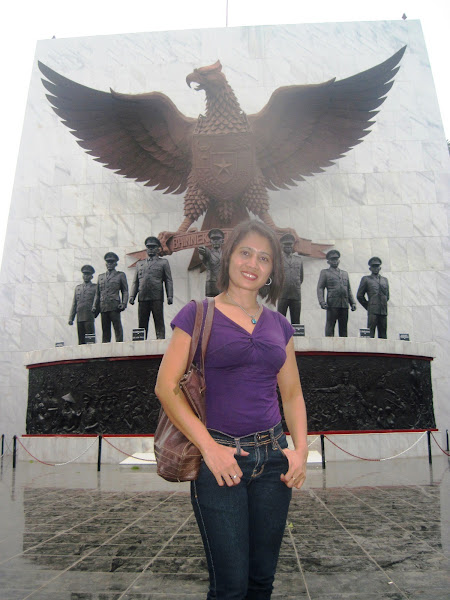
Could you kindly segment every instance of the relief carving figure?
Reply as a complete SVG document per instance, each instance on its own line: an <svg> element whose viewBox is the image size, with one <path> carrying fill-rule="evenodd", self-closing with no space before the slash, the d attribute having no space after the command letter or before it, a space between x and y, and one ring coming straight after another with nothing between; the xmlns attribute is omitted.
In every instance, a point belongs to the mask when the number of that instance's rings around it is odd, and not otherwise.
<svg viewBox="0 0 450 600"><path fill-rule="evenodd" d="M91 311L96 291L96 285L92 283L92 279L95 272L94 268L90 265L84 265L81 269L84 283L76 286L70 313L68 324L72 326L76 315L77 321L78 344L86 344L85 338L85 334L95 334L95 316Z"/></svg>
<svg viewBox="0 0 450 600"><path fill-rule="evenodd" d="M164 284L169 305L173 304L173 284L170 266L168 260L158 255L161 247L160 241L155 236L150 236L145 240L145 244L147 251L147 258L143 260L138 261L131 289L130 298L130 304L134 304L137 295L138 297L138 316L139 328L144 328L146 333L147 338L150 314L153 314L153 318L155 329L157 339L165 339L164 313L163 309L164 297L163 283Z"/></svg>
<svg viewBox="0 0 450 600"><path fill-rule="evenodd" d="M113 325L115 334L115 339L118 343L123 341L123 331L120 313L126 308L128 301L128 285L125 273L116 270L116 268L119 258L114 252L107 252L104 257L106 264L107 272L99 275L92 309L93 314L101 313L102 331L102 343L111 342L111 324Z"/></svg>
<svg viewBox="0 0 450 600"><path fill-rule="evenodd" d="M206 92L206 113L195 119L181 113L170 98L159 91L135 95L95 90L71 81L39 62L39 67L45 77L42 81L49 94L47 98L60 118L78 140L79 145L108 168L121 175L172 194L184 194L184 219L176 232L161 232L159 236L165 253L171 253L169 241L175 234L184 233L204 214L208 229L233 227L238 223L249 218L249 211L275 230L293 233L299 246L306 241L298 237L293 229L278 229L269 213L269 192L296 186L307 177L321 172L362 141L369 132L378 108L384 101L398 70L398 65L405 51L405 46L387 60L368 70L338 81L334 78L320 84L283 86L275 90L265 106L256 114L247 115L242 109L234 92L223 73L221 62L195 69L186 78L187 85L196 84L195 90ZM309 241L309 252L315 251Z"/></svg>
<svg viewBox="0 0 450 600"><path fill-rule="evenodd" d="M337 250L331 250L325 255L330 268L321 271L317 288L317 295L320 306L327 311L326 325L325 330L325 336L333 338L336 321L338 321L339 331L339 337L347 337L348 307L350 305L352 311L356 311L356 305L350 285L348 273L338 268L340 261L340 252ZM327 295L325 301L324 292L327 289Z"/></svg>
<svg viewBox="0 0 450 600"><path fill-rule="evenodd" d="M208 236L211 241L212 249L210 249L202 245L198 247L198 250L201 260L207 271L205 289L205 297L216 297L220 292L217 287L216 283L219 271L222 254L222 247L224 240L224 233L219 229L214 228L209 231Z"/></svg>
<svg viewBox="0 0 450 600"><path fill-rule="evenodd" d="M280 298L277 305L277 310L286 317L288 307L290 312L290 319L292 324L300 324L301 302L301 285L303 281L303 263L302 258L298 255L293 253L295 238L292 234L284 234L280 240L283 249L284 267L284 283Z"/></svg>
<svg viewBox="0 0 450 600"><path fill-rule="evenodd" d="M375 338L375 330L378 330L378 338L387 339L387 318L388 310L387 305L389 298L389 286L388 279L380 275L382 260L378 257L373 257L368 261L369 269L372 275L363 276L360 282L357 294L357 299L362 306L367 310L367 326L370 330L370 337Z"/></svg>

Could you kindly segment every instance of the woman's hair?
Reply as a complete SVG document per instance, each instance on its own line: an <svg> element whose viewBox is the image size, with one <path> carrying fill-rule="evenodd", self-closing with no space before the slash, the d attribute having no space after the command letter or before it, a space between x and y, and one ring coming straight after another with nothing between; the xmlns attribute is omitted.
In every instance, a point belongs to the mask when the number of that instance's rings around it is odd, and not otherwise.
<svg viewBox="0 0 450 600"><path fill-rule="evenodd" d="M269 300L273 304L275 304L280 295L284 281L284 265L281 245L274 231L262 222L254 220L250 220L241 223L233 229L230 235L223 246L222 256L218 278L216 283L217 287L220 291L227 291L229 284L229 275L230 259L233 252L241 240L249 233L256 233L266 238L269 242L271 246L273 257L272 273L270 275L272 282L270 286L264 286L261 290L261 294Z"/></svg>

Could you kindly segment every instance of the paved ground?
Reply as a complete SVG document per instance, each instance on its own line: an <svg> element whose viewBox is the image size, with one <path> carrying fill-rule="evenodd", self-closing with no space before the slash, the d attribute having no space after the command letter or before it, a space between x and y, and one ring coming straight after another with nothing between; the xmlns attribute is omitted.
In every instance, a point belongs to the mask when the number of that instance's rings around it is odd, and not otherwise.
<svg viewBox="0 0 450 600"><path fill-rule="evenodd" d="M131 468L106 466L97 474L95 465L69 465L62 467L51 467L21 461L13 472L9 456L2 460L0 476L0 600L117 600L206 599L207 577L202 546L192 513L186 484L166 484L155 475L153 467ZM380 600L385 599L448 600L450 596L450 479L448 459L439 456L430 471L427 459L406 459L376 463L357 461L328 464L326 471L312 466L303 490L294 494L281 554L273 598L319 600Z"/></svg>

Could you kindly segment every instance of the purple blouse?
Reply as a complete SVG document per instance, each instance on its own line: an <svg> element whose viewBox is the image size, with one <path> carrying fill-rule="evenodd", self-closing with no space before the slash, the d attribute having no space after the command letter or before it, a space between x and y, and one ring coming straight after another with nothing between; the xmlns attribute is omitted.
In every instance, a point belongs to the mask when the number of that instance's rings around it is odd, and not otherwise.
<svg viewBox="0 0 450 600"><path fill-rule="evenodd" d="M286 346L293 334L294 329L284 316L279 313L264 307L252 334L248 332L215 308L210 338L205 358L206 398L207 427L235 437L239 437L271 428L281 420L276 390L278 373L286 359ZM192 336L196 309L195 303L188 303L176 316L171 323L173 330L176 326ZM205 299L204 308L206 313L207 303Z"/></svg>

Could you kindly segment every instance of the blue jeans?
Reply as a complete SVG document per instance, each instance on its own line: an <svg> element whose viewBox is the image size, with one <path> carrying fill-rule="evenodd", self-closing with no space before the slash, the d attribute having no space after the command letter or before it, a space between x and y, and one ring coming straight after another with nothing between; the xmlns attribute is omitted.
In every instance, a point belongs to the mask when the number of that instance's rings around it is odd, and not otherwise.
<svg viewBox="0 0 450 600"><path fill-rule="evenodd" d="M273 582L292 492L280 479L280 475L288 471L288 462L282 450L288 447L281 423L269 430L237 438L209 429L211 435L218 443L237 447L237 461L243 473L242 481L236 486L219 486L215 478L203 461L198 479L191 483L191 500L205 549L210 579L210 588L206 600L263 600L270 599L273 587ZM240 448L248 452L250 456L240 456Z"/></svg>

